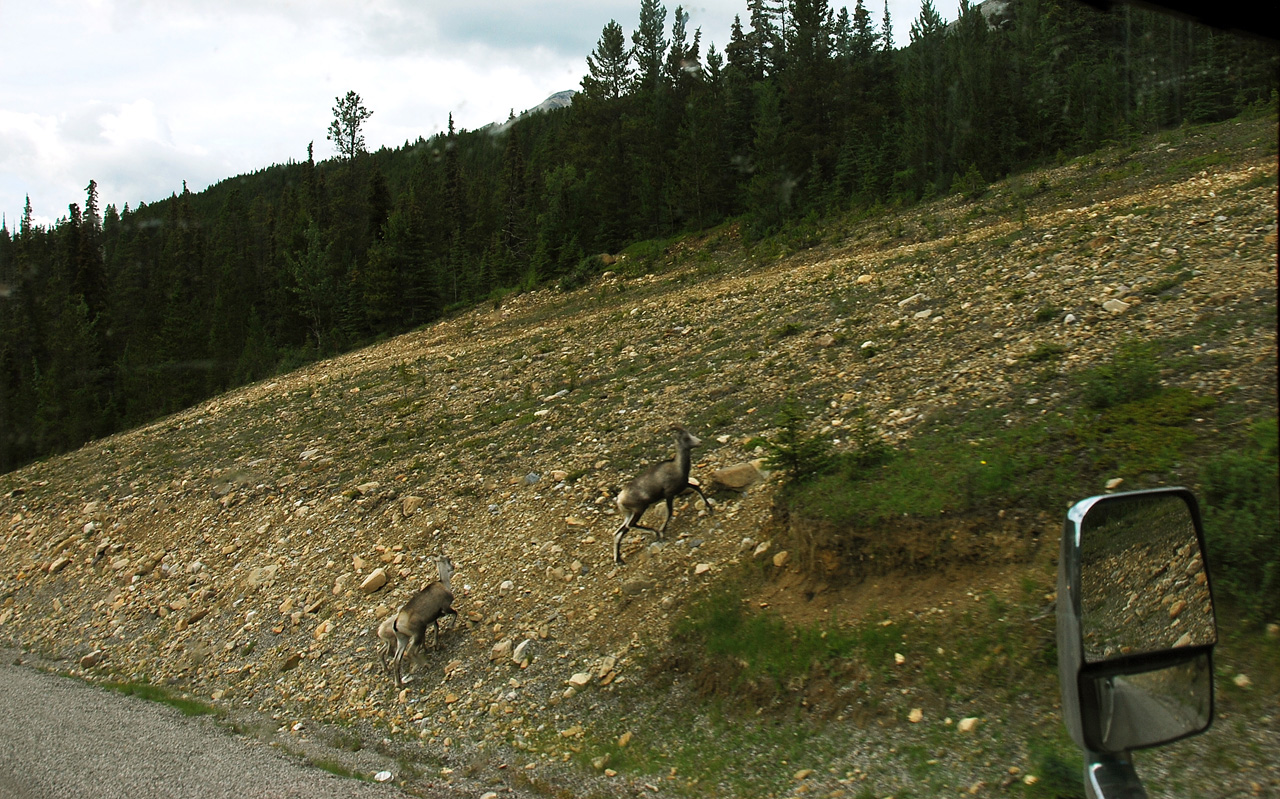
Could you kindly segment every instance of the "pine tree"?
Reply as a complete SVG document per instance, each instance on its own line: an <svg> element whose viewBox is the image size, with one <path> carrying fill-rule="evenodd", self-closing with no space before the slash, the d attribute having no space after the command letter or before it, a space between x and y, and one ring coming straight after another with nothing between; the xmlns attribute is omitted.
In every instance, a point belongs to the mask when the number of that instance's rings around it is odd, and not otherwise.
<svg viewBox="0 0 1280 799"><path fill-rule="evenodd" d="M664 87L664 66L668 45L664 34L665 30L666 8L657 0L641 0L639 24L632 36L633 51L637 66L636 88L643 93L656 94Z"/></svg>
<svg viewBox="0 0 1280 799"><path fill-rule="evenodd" d="M631 51L626 47L623 30L616 21L611 20L604 28L596 48L587 59L588 73L581 81L584 99L599 101L614 101L620 99L629 90L634 78L631 63Z"/></svg>
<svg viewBox="0 0 1280 799"><path fill-rule="evenodd" d="M365 150L365 139L361 129L373 112L364 107L360 96L353 90L347 93L345 97L336 97L333 109L333 118L328 129L326 138L334 143L340 157L349 161Z"/></svg>

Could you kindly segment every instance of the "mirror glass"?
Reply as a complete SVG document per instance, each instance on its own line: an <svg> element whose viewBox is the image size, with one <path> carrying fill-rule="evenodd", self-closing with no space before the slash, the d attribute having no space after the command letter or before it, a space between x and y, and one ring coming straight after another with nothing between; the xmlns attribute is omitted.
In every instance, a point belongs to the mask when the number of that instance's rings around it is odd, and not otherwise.
<svg viewBox="0 0 1280 799"><path fill-rule="evenodd" d="M1096 751L1117 752L1146 747L1170 741L1204 729L1209 725L1212 705L1212 680L1210 658L1207 652L1180 664L1137 673L1085 677L1085 736L1089 746Z"/></svg>
<svg viewBox="0 0 1280 799"><path fill-rule="evenodd" d="M1179 493L1119 495L1101 499L1087 511L1080 528L1081 625L1085 663L1096 663L1119 657L1217 643L1212 600L1191 510Z"/></svg>

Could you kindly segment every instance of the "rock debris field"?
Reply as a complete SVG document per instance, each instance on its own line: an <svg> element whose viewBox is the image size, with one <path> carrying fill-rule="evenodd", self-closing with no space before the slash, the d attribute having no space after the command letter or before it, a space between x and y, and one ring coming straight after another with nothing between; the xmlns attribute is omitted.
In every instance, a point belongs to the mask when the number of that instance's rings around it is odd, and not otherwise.
<svg viewBox="0 0 1280 799"><path fill-rule="evenodd" d="M777 409L789 393L818 411L812 424L839 447L860 408L890 444L901 447L931 414L959 402L1007 402L1010 425L1053 412L1059 397L1026 384L1024 363L1038 348L1055 347L1068 374L1100 363L1123 341L1185 334L1206 314L1276 315L1275 149L1248 149L1186 175L1152 168L1131 178L1085 182L1108 159L1175 159L1171 144L1151 141L1144 152L1118 151L1002 182L977 201L949 198L826 233L814 247L765 255L742 246L733 227L670 247L662 263L640 268L624 257L583 288L522 293L374 346L228 393L161 420L0 477L0 642L88 680L151 681L249 719L292 752L333 733L379 740L387 756L412 750L422 766L396 780L425 791L451 783L476 795L523 790L560 765L592 735L592 707L601 696L624 697L643 680L640 656L661 645L682 605L738 563L758 557L780 577L796 566L768 540L776 476L765 471L758 439L774 436ZM642 530L627 536L624 567L611 562L616 492L648 464L671 456L670 424L681 423L703 439L691 472L712 497L715 513L682 496L663 542ZM397 691L379 665L372 628L436 576L432 558L443 548L453 558L456 619L408 671L413 680ZM1197 354L1214 361L1186 386L1199 394L1241 392L1261 408L1275 404L1275 325ZM578 776L604 795L666 795L669 788L599 771ZM1216 151L1217 127L1181 142L1187 158ZM818 795L846 796L834 776ZM660 502L644 519L655 526L664 513Z"/></svg>

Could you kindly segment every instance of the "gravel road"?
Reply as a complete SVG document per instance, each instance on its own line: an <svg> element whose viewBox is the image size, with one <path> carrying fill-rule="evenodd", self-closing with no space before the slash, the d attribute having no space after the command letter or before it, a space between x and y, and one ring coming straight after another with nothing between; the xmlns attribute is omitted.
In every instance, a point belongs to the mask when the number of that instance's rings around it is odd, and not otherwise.
<svg viewBox="0 0 1280 799"><path fill-rule="evenodd" d="M92 796L100 799L191 798L210 799L360 797L398 798L408 796L397 788L338 777L291 760L259 741L236 738L209 720L185 717L167 706L113 693L55 675L7 664L0 666L0 778L0 799Z"/></svg>

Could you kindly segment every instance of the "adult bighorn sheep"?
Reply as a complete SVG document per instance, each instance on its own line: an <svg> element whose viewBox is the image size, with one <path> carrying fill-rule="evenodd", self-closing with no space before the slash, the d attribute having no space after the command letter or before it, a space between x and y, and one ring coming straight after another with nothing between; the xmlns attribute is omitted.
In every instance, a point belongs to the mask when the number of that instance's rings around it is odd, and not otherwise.
<svg viewBox="0 0 1280 799"><path fill-rule="evenodd" d="M425 631L428 624L433 624L435 632L432 649L439 643L439 619L445 615L454 615L456 624L457 611L452 608L451 578L453 573L453 565L448 555L442 554L435 559L439 579L413 595L397 613L384 620L376 630L377 637L387 646L380 653L384 670L390 672L394 669L394 680L397 687L403 684L401 677L401 664L404 657L415 646L425 652Z"/></svg>
<svg viewBox="0 0 1280 799"><path fill-rule="evenodd" d="M619 510L624 514L624 520L613 536L613 552L615 563L623 564L621 549L622 542L628 530L633 528L654 531L658 539L662 539L673 514L673 499L691 487L702 497L708 513L713 513L712 505L699 486L688 481L691 464L690 450L703 442L679 425L672 425L676 450L675 457L652 466L626 486L619 494L616 500ZM640 518L648 508L659 500L666 500L667 515L660 528L656 529L638 523Z"/></svg>

